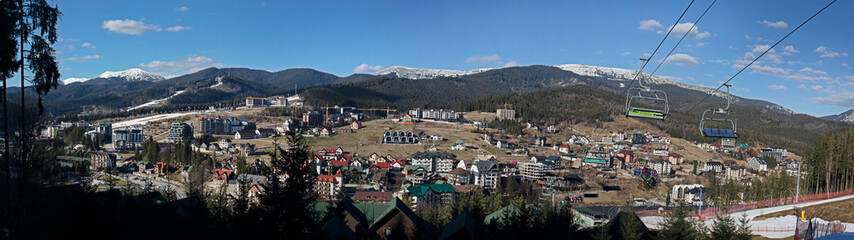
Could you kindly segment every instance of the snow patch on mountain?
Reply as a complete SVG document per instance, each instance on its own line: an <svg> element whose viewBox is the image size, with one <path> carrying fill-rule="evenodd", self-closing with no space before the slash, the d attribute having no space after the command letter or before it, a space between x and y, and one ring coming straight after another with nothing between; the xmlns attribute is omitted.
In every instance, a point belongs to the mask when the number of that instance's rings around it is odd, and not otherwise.
<svg viewBox="0 0 854 240"><path fill-rule="evenodd" d="M149 73L139 68L132 68L127 70L121 71L106 71L96 78L123 78L127 81L158 81L166 79L159 75Z"/></svg>
<svg viewBox="0 0 854 240"><path fill-rule="evenodd" d="M86 78L68 78L63 80L62 79L62 84L67 85L73 83L80 82L84 82L90 79Z"/></svg>
<svg viewBox="0 0 854 240"><path fill-rule="evenodd" d="M494 69L490 68L484 68L465 71L459 70L433 69L419 69L400 66L394 66L379 71L374 74L377 75L389 75L401 78L416 79L429 79L439 77L456 77L480 73Z"/></svg>
<svg viewBox="0 0 854 240"><path fill-rule="evenodd" d="M834 121L839 121L851 123L854 123L854 109L852 109L847 111L840 114L832 115L821 117L822 119Z"/></svg>
<svg viewBox="0 0 854 240"><path fill-rule="evenodd" d="M209 87L211 88L215 88L219 86L223 85L223 77L219 76L221 77L215 77L216 83Z"/></svg>

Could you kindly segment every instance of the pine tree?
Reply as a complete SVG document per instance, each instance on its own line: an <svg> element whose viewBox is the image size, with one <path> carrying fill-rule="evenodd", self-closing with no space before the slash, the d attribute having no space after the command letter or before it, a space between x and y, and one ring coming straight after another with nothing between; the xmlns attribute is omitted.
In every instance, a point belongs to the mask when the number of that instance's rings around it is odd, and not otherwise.
<svg viewBox="0 0 854 240"><path fill-rule="evenodd" d="M690 214L688 208L680 204L680 206L674 207L665 219L661 226L661 228L658 232L659 239L666 240L699 240L705 238L703 227L698 223L692 222L689 220Z"/></svg>

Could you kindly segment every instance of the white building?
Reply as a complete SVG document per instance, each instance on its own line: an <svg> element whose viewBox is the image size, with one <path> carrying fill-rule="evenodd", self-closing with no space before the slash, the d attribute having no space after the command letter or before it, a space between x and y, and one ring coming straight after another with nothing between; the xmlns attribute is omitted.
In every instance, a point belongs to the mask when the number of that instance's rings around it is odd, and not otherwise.
<svg viewBox="0 0 854 240"><path fill-rule="evenodd" d="M471 168L470 172L474 180L474 184L480 186L484 188L493 189L497 189L499 181L498 171L499 173L498 165L498 161L477 161Z"/></svg>
<svg viewBox="0 0 854 240"><path fill-rule="evenodd" d="M768 169L767 163L761 158L757 157L753 157L748 160L748 165L747 163L748 168L758 171L767 171Z"/></svg>
<svg viewBox="0 0 854 240"><path fill-rule="evenodd" d="M681 185L676 185L672 188L671 199L671 203L675 205L680 202L682 202L687 205L693 205L698 206L703 204L705 197L706 190L704 186L700 184L685 185L679 184Z"/></svg>
<svg viewBox="0 0 854 240"><path fill-rule="evenodd" d="M417 165L426 166L428 172L445 173L449 173L455 166L456 160L456 156L452 154L448 153L417 152L412 155L412 165Z"/></svg>

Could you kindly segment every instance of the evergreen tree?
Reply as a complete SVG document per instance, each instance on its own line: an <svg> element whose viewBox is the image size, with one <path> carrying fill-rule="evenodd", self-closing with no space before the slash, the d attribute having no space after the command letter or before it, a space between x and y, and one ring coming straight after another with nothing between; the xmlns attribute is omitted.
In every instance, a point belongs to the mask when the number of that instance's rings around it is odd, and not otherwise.
<svg viewBox="0 0 854 240"><path fill-rule="evenodd" d="M700 223L690 221L690 216L689 209L681 204L680 206L674 207L665 219L661 226L661 228L658 232L659 239L666 240L699 240L705 238L703 227Z"/></svg>
<svg viewBox="0 0 854 240"><path fill-rule="evenodd" d="M621 232L622 240L640 240L643 234L640 230L642 229L642 222L638 218L634 210L630 208L629 210L623 226L622 227Z"/></svg>

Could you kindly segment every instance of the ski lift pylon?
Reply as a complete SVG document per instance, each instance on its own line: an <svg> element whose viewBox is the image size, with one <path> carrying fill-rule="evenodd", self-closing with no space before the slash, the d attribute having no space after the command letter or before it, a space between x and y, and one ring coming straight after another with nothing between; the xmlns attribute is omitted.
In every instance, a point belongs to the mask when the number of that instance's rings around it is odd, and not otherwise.
<svg viewBox="0 0 854 240"><path fill-rule="evenodd" d="M642 77L638 80L638 87L631 87L628 92L626 103L626 117L640 118L660 120L664 120L669 112L669 104L666 92L661 90L651 89L650 87L643 85L643 69L650 59L641 57L642 65L638 74ZM658 109L637 107L632 105L636 100L646 100L652 102L663 102L663 107Z"/></svg>

